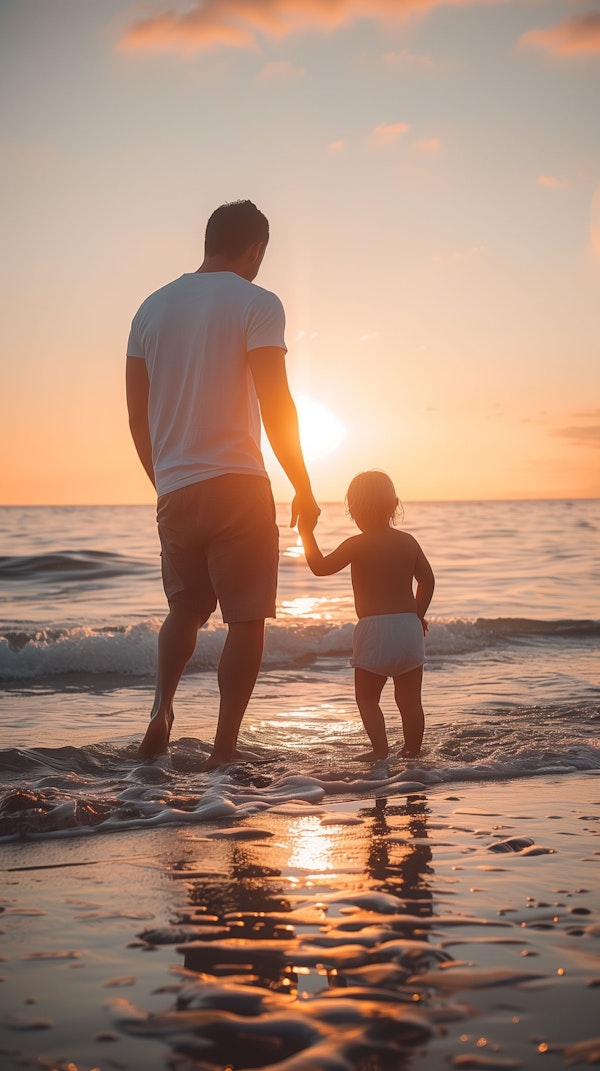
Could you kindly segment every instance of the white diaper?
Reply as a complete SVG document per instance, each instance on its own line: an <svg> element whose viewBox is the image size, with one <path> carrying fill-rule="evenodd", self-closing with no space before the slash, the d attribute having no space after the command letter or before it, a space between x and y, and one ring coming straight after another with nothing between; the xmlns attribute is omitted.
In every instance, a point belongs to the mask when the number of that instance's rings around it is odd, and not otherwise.
<svg viewBox="0 0 600 1071"><path fill-rule="evenodd" d="M362 668L383 676L398 676L422 665L425 661L423 628L416 612L369 616L360 619L355 627L353 635L353 652L351 660L351 666Z"/></svg>

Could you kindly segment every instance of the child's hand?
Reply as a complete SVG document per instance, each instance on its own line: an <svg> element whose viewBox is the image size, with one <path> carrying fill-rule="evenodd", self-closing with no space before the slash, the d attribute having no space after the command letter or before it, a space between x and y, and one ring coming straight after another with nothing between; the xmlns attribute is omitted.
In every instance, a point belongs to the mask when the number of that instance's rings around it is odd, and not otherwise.
<svg viewBox="0 0 600 1071"><path fill-rule="evenodd" d="M311 535L315 527L316 527L317 519L302 513L298 518L298 530L301 538Z"/></svg>
<svg viewBox="0 0 600 1071"><path fill-rule="evenodd" d="M422 618L421 621L424 636L427 632L429 627L429 625L428 621L424 618Z"/></svg>

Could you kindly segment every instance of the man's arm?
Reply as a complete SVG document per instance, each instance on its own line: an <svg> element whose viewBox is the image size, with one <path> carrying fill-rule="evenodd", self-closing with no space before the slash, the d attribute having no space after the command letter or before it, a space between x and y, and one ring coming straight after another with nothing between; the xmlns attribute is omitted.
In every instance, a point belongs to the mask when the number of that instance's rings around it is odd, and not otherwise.
<svg viewBox="0 0 600 1071"><path fill-rule="evenodd" d="M129 418L129 426L135 447L142 464L154 487L155 479L152 458L152 451L148 418L148 408L149 380L145 361L140 358L128 356L126 364L126 393Z"/></svg>
<svg viewBox="0 0 600 1071"><path fill-rule="evenodd" d="M291 515L291 527L295 526L301 513L306 524L314 529L320 510L314 498L304 460L300 441L297 412L289 387L285 363L285 350L278 347L263 347L249 351L248 360L259 402L264 428L275 455L289 479L295 491Z"/></svg>

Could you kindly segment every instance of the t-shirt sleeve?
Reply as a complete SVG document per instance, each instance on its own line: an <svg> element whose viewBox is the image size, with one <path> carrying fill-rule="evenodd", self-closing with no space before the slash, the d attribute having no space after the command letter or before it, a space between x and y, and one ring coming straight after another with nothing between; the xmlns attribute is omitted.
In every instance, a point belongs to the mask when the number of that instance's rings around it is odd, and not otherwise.
<svg viewBox="0 0 600 1071"><path fill-rule="evenodd" d="M136 357L144 359L144 354L137 323L138 318L137 313L132 322L128 341L127 345L126 356Z"/></svg>
<svg viewBox="0 0 600 1071"><path fill-rule="evenodd" d="M285 339L285 313L282 303L278 297L271 292L257 288L259 292L248 311L246 327L246 347L247 351L265 347L277 347L287 350Z"/></svg>

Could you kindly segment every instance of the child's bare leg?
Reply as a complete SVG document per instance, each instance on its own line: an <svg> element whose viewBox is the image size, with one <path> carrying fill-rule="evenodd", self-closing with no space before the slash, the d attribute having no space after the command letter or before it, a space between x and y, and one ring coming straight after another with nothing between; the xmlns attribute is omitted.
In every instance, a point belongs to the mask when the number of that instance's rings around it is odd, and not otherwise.
<svg viewBox="0 0 600 1071"><path fill-rule="evenodd" d="M420 752L424 730L424 716L421 698L421 691L423 672L423 666L414 669L394 678L395 700L401 715L404 735L404 747L400 753L400 757L414 757Z"/></svg>
<svg viewBox="0 0 600 1071"><path fill-rule="evenodd" d="M358 755L356 760L374 761L387 757L389 751L384 719L379 703L380 697L387 678L369 671L360 667L355 667L355 692L356 700L363 724L372 745L372 751Z"/></svg>

